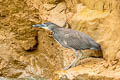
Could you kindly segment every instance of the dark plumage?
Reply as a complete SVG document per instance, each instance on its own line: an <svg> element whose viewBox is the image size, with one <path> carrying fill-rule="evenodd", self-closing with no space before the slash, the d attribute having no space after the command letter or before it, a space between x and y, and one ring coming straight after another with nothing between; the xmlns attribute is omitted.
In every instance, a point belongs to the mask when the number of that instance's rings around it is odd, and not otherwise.
<svg viewBox="0 0 120 80"><path fill-rule="evenodd" d="M76 55L76 57L72 63L66 68L64 69L67 69L73 66L75 66L75 65L79 59L81 59L83 57L82 54L84 54L80 51L81 53L81 56L79 56L78 50L92 49L96 50L100 50L101 52L101 48L99 44L90 37L87 35L85 33L74 30L61 27L60 27L57 25L53 23L49 22L44 24L39 24L33 25L33 27L37 27L46 28L51 31L53 32L53 36L56 41L60 43L63 47L67 48L71 48L75 51Z"/></svg>

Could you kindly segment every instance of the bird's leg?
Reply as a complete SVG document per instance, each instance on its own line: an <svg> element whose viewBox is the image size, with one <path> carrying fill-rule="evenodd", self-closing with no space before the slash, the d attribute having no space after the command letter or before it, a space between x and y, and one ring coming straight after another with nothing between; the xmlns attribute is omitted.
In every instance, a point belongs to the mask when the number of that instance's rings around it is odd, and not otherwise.
<svg viewBox="0 0 120 80"><path fill-rule="evenodd" d="M75 58L70 65L64 68L66 70L70 68L77 63L79 56L79 52L77 50L73 49L74 50L76 55Z"/></svg>
<svg viewBox="0 0 120 80"><path fill-rule="evenodd" d="M80 49L80 55L74 63L73 66L77 66L76 65L78 61L83 59L87 57L84 57L83 54L84 54Z"/></svg>
<svg viewBox="0 0 120 80"><path fill-rule="evenodd" d="M74 62L73 66L77 66L76 65L78 61L88 57L89 56L83 56L84 53L80 50L80 55L76 61L77 62Z"/></svg>

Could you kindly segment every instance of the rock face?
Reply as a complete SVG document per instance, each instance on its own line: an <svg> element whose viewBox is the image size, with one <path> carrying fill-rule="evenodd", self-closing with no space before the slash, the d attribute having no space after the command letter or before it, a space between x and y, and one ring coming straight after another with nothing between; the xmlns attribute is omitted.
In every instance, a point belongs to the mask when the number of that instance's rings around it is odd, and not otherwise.
<svg viewBox="0 0 120 80"><path fill-rule="evenodd" d="M65 79L82 80L95 80L99 79L106 80L115 80L120 79L120 68L119 64L120 56L120 47L119 45L120 41L119 36L120 38L119 30L120 32L120 1L118 0L0 0L0 65L0 76L5 77L19 78L29 76L36 76L45 77L49 79L60 79L67 80ZM62 26L67 22L70 24L65 28L71 28L75 30L78 30L85 33L89 35L101 45L103 53L103 59L88 58L80 61L81 65L77 66L66 71L61 70L60 72L59 70L68 65L73 60L74 56L74 52L70 49L66 49L59 45L52 37L50 32L45 30L41 29L32 28L31 26L32 24L43 23L47 21L49 21L57 24L61 26ZM98 54L94 51L89 50L84 52L90 54L85 54L85 55L98 57L101 54Z"/></svg>

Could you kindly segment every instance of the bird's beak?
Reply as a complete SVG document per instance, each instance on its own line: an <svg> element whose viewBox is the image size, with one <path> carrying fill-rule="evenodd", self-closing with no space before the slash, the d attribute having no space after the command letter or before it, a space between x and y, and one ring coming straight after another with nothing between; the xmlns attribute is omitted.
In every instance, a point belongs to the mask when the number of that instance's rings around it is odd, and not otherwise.
<svg viewBox="0 0 120 80"><path fill-rule="evenodd" d="M45 24L34 24L36 25L32 25L32 27L38 27L43 28L48 30L48 26Z"/></svg>

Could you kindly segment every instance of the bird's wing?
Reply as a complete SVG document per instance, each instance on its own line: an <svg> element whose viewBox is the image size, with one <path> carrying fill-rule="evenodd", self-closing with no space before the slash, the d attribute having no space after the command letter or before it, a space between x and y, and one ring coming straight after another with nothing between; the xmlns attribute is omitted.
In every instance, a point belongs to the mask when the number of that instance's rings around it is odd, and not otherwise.
<svg viewBox="0 0 120 80"><path fill-rule="evenodd" d="M79 50L80 49L89 49L90 47L90 45L88 39L86 38L86 34L85 34L81 32L69 32L71 33L66 33L65 35L65 39L67 43L67 45L68 45L72 48Z"/></svg>

